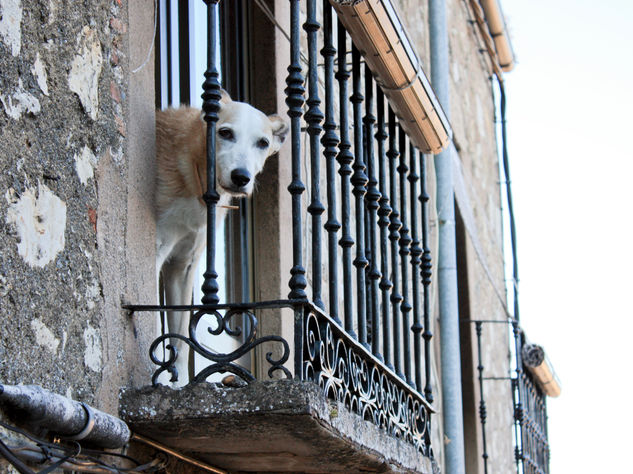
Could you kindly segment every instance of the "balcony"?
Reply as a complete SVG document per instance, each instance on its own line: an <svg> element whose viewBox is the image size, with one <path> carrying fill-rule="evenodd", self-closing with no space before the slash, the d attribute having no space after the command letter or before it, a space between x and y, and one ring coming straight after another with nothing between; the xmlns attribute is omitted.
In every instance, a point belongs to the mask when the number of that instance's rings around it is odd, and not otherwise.
<svg viewBox="0 0 633 474"><path fill-rule="evenodd" d="M428 158L447 144L451 130L425 77L420 64L390 2L289 1L290 60L285 97L291 126L290 158L293 170L287 198L291 203L292 262L288 298L270 301L220 303L215 265L215 225L209 225L203 304L190 306L126 305L135 317L146 317L156 311L184 311L192 313L188 334L164 333L148 349L157 368L150 387L122 392L121 412L134 431L221 469L249 471L323 472L384 471L437 472L433 449L433 395L431 309L432 289L431 236L429 225ZM208 1L209 62L203 86L204 109L210 138L215 136L220 87L217 60L218 1ZM197 365L188 385L178 390L159 384L185 376L174 369L179 354L172 343L178 339L206 362ZM208 222L215 222L215 149L208 147L209 188L203 196L208 208ZM213 347L213 338L228 335L240 341L239 347L224 352Z"/></svg>

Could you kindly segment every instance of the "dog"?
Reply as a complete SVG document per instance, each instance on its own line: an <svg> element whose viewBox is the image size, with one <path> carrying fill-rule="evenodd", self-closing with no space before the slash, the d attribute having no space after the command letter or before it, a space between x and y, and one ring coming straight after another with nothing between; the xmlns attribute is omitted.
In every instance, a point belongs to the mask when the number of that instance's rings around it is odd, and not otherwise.
<svg viewBox="0 0 633 474"><path fill-rule="evenodd" d="M156 151L157 167L156 200L157 221L156 268L162 274L166 305L190 305L192 300L193 280L196 268L206 243L207 211L202 197L207 188L206 163L206 142L207 126L199 109L184 106L156 112ZM288 130L288 124L278 115L267 115L248 104L232 100L228 94L222 90L216 130L216 190L220 196L216 208L216 230L226 216L227 206L233 197L247 197L253 192L254 177L263 169L266 159L278 151L285 140ZM179 352L175 363L179 380L172 381L174 386L187 385L189 377L189 347L180 340L170 342ZM188 336L189 312L167 312L168 331Z"/></svg>

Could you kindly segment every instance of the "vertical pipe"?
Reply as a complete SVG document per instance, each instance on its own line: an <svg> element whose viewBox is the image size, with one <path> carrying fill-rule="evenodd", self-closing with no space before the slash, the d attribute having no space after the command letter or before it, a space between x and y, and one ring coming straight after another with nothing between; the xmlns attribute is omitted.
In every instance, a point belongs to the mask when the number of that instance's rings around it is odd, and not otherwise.
<svg viewBox="0 0 633 474"><path fill-rule="evenodd" d="M413 385L411 368L410 319L410 313L412 308L409 302L409 278L407 258L409 254L409 246L411 239L409 235L407 203L407 192L406 179L408 168L406 164L407 148L407 138L403 128L399 126L400 161L397 170L399 174L400 178L399 186L400 190L400 207L402 224L400 229L399 242L400 249L399 253L401 260L402 290L402 301L400 307L402 314L402 329L404 368L404 373L408 384Z"/></svg>
<svg viewBox="0 0 633 474"><path fill-rule="evenodd" d="M421 260L422 250L418 236L418 227L419 217L417 203L418 205L418 182L420 178L417 173L418 153L411 142L409 157L409 173L408 178L410 185L410 190L411 240L410 249L412 273L412 300L413 324L411 328L413 337L414 351L413 359L415 378L415 386L418 391L422 392L422 339L421 335L423 327L421 322L420 313L420 282L418 275Z"/></svg>
<svg viewBox="0 0 633 474"><path fill-rule="evenodd" d="M370 283L369 288L370 297L371 339L372 352L378 359L382 360L380 353L380 320L379 281L382 276L379 267L376 232L377 216L381 195L377 187L376 171L373 141L373 130L376 119L373 113L373 81L372 74L367 64L365 64L365 115L363 119L364 124L365 150L367 159L368 179L368 188L366 197L367 209L367 224L366 229L369 235L369 251L371 258L369 276Z"/></svg>
<svg viewBox="0 0 633 474"><path fill-rule="evenodd" d="M422 336L424 340L424 363L425 377L424 396L431 404L434 400L432 392L431 369L431 340L433 335L431 329L430 300L430 288L432 273L432 261L429 242L429 215L428 208L430 197L427 191L427 181L428 177L426 159L425 155L420 154L421 192L420 196L421 206L422 228L422 248L423 248L421 273L423 286L423 293L424 301L423 306L424 330Z"/></svg>
<svg viewBox="0 0 633 474"><path fill-rule="evenodd" d="M203 304L217 304L219 300L218 294L219 288L217 280L218 275L215 269L215 246L216 242L215 227L216 205L219 199L216 189L215 162L216 156L216 125L221 98L218 69L216 63L217 44L215 27L217 23L217 8L218 0L205 0L207 7L208 22L207 37L208 50L207 57L207 70L204 75L203 92L202 97L203 101L204 119L207 123L207 134L206 138L207 150L206 170L207 180L207 189L203 196L207 209L207 244L206 267L202 289L203 295L201 299Z"/></svg>
<svg viewBox="0 0 633 474"><path fill-rule="evenodd" d="M321 255L321 214L326 210L320 200L320 147L319 136L322 130L321 123L324 117L319 107L320 103L318 86L317 32L320 26L316 18L316 0L307 0L307 17L304 27L308 37L308 97L307 101L308 109L305 115L305 119L308 125L307 129L310 139L311 179L311 202L307 209L312 217L312 279L313 303L321 309L325 309L321 294L322 282Z"/></svg>
<svg viewBox="0 0 633 474"><path fill-rule="evenodd" d="M378 86L377 91L377 129L376 136L378 147L378 158L379 168L378 173L379 191L381 195L379 202L380 206L378 211L380 232L381 278L379 287L382 293L382 318L383 340L383 353L385 365L393 369L391 350L392 350L392 333L391 329L389 293L393 285L389 278L388 228L391 209L387 192L386 156L385 141L388 137L385 126L385 99L382 90Z"/></svg>
<svg viewBox="0 0 633 474"><path fill-rule="evenodd" d="M339 244L342 248L343 254L343 289L344 323L346 332L356 339L354 330L353 313L352 266L351 247L355 244L351 234L350 215L350 178L352 171L353 156L350 151L351 147L349 135L348 98L348 82L350 75L347 65L347 34L340 20L337 24L338 66L336 77L339 83L340 131L341 136L339 144L339 151L337 158L339 165L339 173L341 177L341 206L342 234Z"/></svg>
<svg viewBox="0 0 633 474"><path fill-rule="evenodd" d="M338 274L337 233L341 226L337 219L336 212L337 205L336 198L335 167L336 147L339 143L339 139L336 133L336 123L334 117L334 58L336 51L333 44L332 31L332 7L328 0L323 0L324 30L324 46L320 53L324 56L325 70L325 117L324 128L325 132L322 139L326 161L328 218L325 224L325 228L328 234L328 259L329 281L329 313L336 322L340 323L338 308Z"/></svg>
<svg viewBox="0 0 633 474"><path fill-rule="evenodd" d="M289 0L291 9L291 51L290 64L288 68L287 87L285 91L287 96L288 114L291 120L292 181L288 188L292 196L293 264L289 286L291 290L289 294L289 299L306 299L305 289L307 285L303 264L302 243L301 195L304 191L305 187L301 180L301 118L305 91L303 86L304 80L301 73L300 50L300 0Z"/></svg>
<svg viewBox="0 0 633 474"><path fill-rule="evenodd" d="M356 240L357 248L356 257L354 261L357 277L357 310L359 342L368 348L367 341L366 318L366 285L365 270L368 264L365 253L364 215L365 211L364 200L368 178L365 172L366 167L363 161L363 133L361 120L363 96L361 92L360 52L352 43L352 71L353 93L350 99L353 105L354 127L354 152L355 158L353 167L354 171L350 181L354 186L353 192L355 200Z"/></svg>
<svg viewBox="0 0 633 474"><path fill-rule="evenodd" d="M441 365L444 432L450 442L445 446L446 474L464 474L465 464L461 376L456 250L454 198L451 155L449 150L435 156L435 164L437 188L438 228L439 235L438 278L441 342ZM448 32L446 12L446 0L429 0L429 18L432 85L443 109L450 119L449 84L449 61Z"/></svg>
<svg viewBox="0 0 633 474"><path fill-rule="evenodd" d="M487 414L486 406L484 397L483 380L483 372L484 368L482 358L481 340L482 338L482 321L476 321L475 323L476 327L478 363L477 369L478 374L480 398L479 411L482 433L482 442L483 452L482 457L484 464L484 474L488 474L488 462L487 464L488 457L486 439L486 429L485 429Z"/></svg>
<svg viewBox="0 0 633 474"><path fill-rule="evenodd" d="M392 207L392 211L390 215L389 234L389 239L391 243L391 260L392 264L391 273L393 281L392 291L390 299L391 303L393 323L393 351L394 369L401 378L404 378L402 371L400 343L401 336L400 311L399 307L402 300L402 296L399 292L399 265L398 250L399 230L402 225L398 208L398 204L396 162L399 156L396 133L397 126L395 114L389 106L388 110L389 126L388 124L389 148L387 154L389 161L390 191Z"/></svg>

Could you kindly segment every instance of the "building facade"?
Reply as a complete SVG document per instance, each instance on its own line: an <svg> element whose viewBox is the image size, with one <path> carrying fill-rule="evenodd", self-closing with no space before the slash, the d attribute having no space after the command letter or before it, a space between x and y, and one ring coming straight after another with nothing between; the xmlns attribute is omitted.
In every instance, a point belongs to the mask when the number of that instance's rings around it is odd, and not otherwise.
<svg viewBox="0 0 633 474"><path fill-rule="evenodd" d="M170 472L225 471L284 472L548 472L545 411L528 406L520 355L524 337L506 297L504 239L499 87L506 61L495 22L501 14L496 2L457 0L421 2L405 0L360 2L275 0L200 2L102 0L83 2L0 0L1 193L0 314L0 384L37 385L125 420L134 434L125 451L142 464L152 462ZM186 104L201 107L207 60L216 65L218 76L207 75L205 113L212 124L213 94L220 85L234 98L285 117L292 130L284 147L267 161L252 198L237 200L223 226L214 232L219 307L195 308L202 328L188 336L197 349L193 372L210 381L174 389L168 380L170 352L157 305L160 300L156 265L155 178L155 110ZM440 277L444 255L450 251L455 258L456 347L451 363L443 351L451 334L444 331L446 309ZM453 249L444 249L445 206L440 205L438 171L447 165L452 180L450 202L455 208ZM436 3L444 3L447 70L444 86L431 84L432 67L439 71ZM459 379L457 392L445 391L445 369L450 363ZM461 433L455 439L444 414L461 417ZM16 446L21 438L5 426L0 433L7 445ZM2 421L21 426L7 403ZM196 288L211 277L204 258ZM538 437L534 467L527 444ZM193 303L210 294L195 289ZM449 103L432 89L447 90ZM543 396L538 387L531 389L539 403ZM209 44L216 43L216 54L206 54ZM532 424L532 411L542 417Z"/></svg>

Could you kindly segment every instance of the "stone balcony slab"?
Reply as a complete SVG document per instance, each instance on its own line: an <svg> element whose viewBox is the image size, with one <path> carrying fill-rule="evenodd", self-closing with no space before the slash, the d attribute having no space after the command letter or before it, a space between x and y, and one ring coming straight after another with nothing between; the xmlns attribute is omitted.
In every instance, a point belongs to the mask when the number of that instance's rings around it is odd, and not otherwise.
<svg viewBox="0 0 633 474"><path fill-rule="evenodd" d="M410 444L390 436L383 430L348 410L343 404L327 399L317 384L292 380L257 382L237 388L208 383L194 384L178 389L162 386L122 390L120 404L120 414L134 432L152 439L196 459L230 471L273 472L407 472L431 473L438 472L435 462L424 456Z"/></svg>

